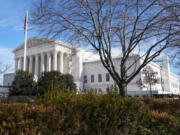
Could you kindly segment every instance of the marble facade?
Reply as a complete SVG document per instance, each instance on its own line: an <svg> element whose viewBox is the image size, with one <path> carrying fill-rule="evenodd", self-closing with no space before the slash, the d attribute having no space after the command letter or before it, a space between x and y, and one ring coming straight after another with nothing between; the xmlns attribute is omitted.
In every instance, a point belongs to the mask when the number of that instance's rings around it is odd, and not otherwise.
<svg viewBox="0 0 180 135"><path fill-rule="evenodd" d="M33 38L29 40L28 41L27 49L26 66L26 71L28 71L32 73L37 77L39 77L43 71L59 71L62 73L71 73L70 66L71 60L71 56L72 46L60 42L54 41L48 41L47 43L46 39L39 39ZM19 70L23 70L23 65L24 60L23 51L23 45L20 46L13 51L15 55L15 71Z"/></svg>

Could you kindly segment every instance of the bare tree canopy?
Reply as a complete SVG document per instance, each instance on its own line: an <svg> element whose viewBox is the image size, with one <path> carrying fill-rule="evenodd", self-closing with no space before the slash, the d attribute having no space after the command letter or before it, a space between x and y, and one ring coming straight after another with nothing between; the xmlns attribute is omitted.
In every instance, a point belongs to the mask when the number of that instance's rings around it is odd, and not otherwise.
<svg viewBox="0 0 180 135"><path fill-rule="evenodd" d="M170 0L40 0L36 0L32 9L31 16L31 24L35 26L40 33L51 38L58 38L61 36L68 39L79 40L87 43L97 51L103 64L119 87L119 92L122 96L126 96L127 88L127 84L131 82L140 71L145 66L161 53L163 50L176 44L178 39L177 37L180 33L180 25L179 21L180 13L176 12L180 10L180 1ZM112 57L112 47L118 47L121 51L121 60L119 65L119 69L115 69L115 64ZM126 64L132 55L136 56L131 64ZM136 65L139 60L142 60L141 64L133 69L133 73L129 70Z"/></svg>
<svg viewBox="0 0 180 135"><path fill-rule="evenodd" d="M139 87L144 88L142 87L147 87L148 89L147 85L149 85L150 94L151 98L153 96L152 91L152 86L156 84L159 84L160 83L160 79L158 77L158 72L153 71L153 69L149 66L147 66L142 70L143 78L137 81L136 83Z"/></svg>

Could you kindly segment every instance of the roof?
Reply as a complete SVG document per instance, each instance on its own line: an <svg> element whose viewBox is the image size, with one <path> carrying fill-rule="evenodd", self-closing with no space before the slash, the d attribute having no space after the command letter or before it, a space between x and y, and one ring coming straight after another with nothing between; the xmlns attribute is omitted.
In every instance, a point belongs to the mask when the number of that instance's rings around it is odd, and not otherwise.
<svg viewBox="0 0 180 135"><path fill-rule="evenodd" d="M27 40L27 48L29 48L41 45L44 44L42 45L56 44L70 48L74 47L73 46L69 44L56 40L47 39L41 38L33 37ZM16 51L24 49L24 43L22 43L22 44L18 46L18 47L13 50L13 52L17 52ZM48 43L50 44L47 44Z"/></svg>
<svg viewBox="0 0 180 135"><path fill-rule="evenodd" d="M86 64L90 63L94 63L101 62L100 58L98 58L94 59L86 60L82 63ZM122 58L122 56L118 55L120 56L112 56L112 60L117 60ZM138 57L140 56L136 54L132 54L128 57L130 58L134 57Z"/></svg>

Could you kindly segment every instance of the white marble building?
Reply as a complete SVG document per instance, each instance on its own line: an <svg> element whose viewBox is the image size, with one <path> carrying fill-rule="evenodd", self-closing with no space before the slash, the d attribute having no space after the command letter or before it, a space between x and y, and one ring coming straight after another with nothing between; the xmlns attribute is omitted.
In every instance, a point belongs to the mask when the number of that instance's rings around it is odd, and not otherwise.
<svg viewBox="0 0 180 135"><path fill-rule="evenodd" d="M83 74L85 82L83 84L83 88L86 89L93 88L93 89L97 88L98 90L102 90L104 93L107 87L107 86L111 86L114 82L112 78L109 75L107 71L103 66L100 61L101 60L94 60L90 61L84 61L83 64ZM159 78L159 83L152 85L152 90L154 94L180 94L179 83L178 77L174 74L170 72L169 64L169 60L168 57L164 57L163 62L163 66L161 67L155 63L153 62L149 63L148 66L149 66L154 70L152 71L157 72L157 78ZM144 78L144 73L143 75L142 70L130 83L127 88L128 90L128 94L131 95L145 95L150 93L149 91L150 89L149 84L145 84L145 87L142 88L137 85L137 81ZM114 57L114 62L117 67L116 66L117 71L120 71L118 66L120 63L121 58L119 57L115 58ZM134 56L131 56L128 62L130 64L131 62L134 58ZM142 61L137 61L139 62L135 65L138 67ZM130 72L132 72L133 69L129 71Z"/></svg>
<svg viewBox="0 0 180 135"><path fill-rule="evenodd" d="M76 84L79 90L96 89L100 92L106 93L107 86L113 85L114 81L110 76L107 71L102 65L100 61L98 56L90 52L85 51L81 48L76 48L71 45L59 41L43 39L35 38L30 38L27 43L27 53L26 70L33 73L36 79L40 76L42 72L47 71L57 70L63 73L69 73L73 75ZM158 76L162 81L158 84L152 86L153 93L163 93L180 94L179 85L179 81L177 76L170 72L169 61L168 57L164 57L163 64L162 68L156 64L157 63L152 62L148 64L154 71L158 72ZM140 78L144 78L141 71L132 81L128 86L128 94L133 95L141 95L149 93L149 86L142 88L138 87L136 83ZM23 70L23 60L24 48L23 50L24 43L19 46L13 51L15 58L15 70ZM121 58L120 56L113 59L117 69L119 69L119 63ZM11 84L12 79L8 79L8 75L4 75L4 84ZM128 61L129 65L132 61L137 55L135 55L130 57ZM141 61L140 59L136 66L140 65Z"/></svg>
<svg viewBox="0 0 180 135"><path fill-rule="evenodd" d="M26 71L32 72L35 76L39 77L41 73L41 72L48 71L57 70L63 73L70 73L70 62L72 51L72 46L58 41L52 41L44 39L43 39L32 38L28 40L27 50ZM22 44L13 51L13 52L15 56L15 71L18 70L23 70L24 54L24 44Z"/></svg>

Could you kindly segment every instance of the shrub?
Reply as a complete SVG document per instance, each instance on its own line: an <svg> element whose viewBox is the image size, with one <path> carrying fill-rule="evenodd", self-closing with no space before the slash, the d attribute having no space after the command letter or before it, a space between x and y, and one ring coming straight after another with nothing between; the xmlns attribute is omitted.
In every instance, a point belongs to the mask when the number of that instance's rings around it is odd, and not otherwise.
<svg viewBox="0 0 180 135"><path fill-rule="evenodd" d="M34 100L39 97L33 96L11 96L6 98L5 98L2 103L10 103L8 104L17 103L29 103L29 100Z"/></svg>
<svg viewBox="0 0 180 135"><path fill-rule="evenodd" d="M153 97L156 98L180 98L180 96L179 95L171 94L154 94Z"/></svg>
<svg viewBox="0 0 180 135"><path fill-rule="evenodd" d="M76 86L73 79L73 76L69 74L61 74L60 72L56 71L52 71L50 72L44 72L40 78L39 79L37 83L36 94L38 94L42 95L46 92L53 89L64 90L68 89L69 90L76 89Z"/></svg>
<svg viewBox="0 0 180 135"><path fill-rule="evenodd" d="M10 89L9 96L17 96L22 95L26 96L33 95L34 91L35 81L33 79L33 74L26 71L20 71L22 70L18 71L17 71L13 82L12 83L12 87Z"/></svg>
<svg viewBox="0 0 180 135"><path fill-rule="evenodd" d="M92 94L91 92L84 94L76 94L76 92L66 91L53 90L49 91L34 104L27 105L25 104L0 104L0 134L28 134L51 135L55 134L62 135L129 135L127 134L134 135L179 135L180 127L179 128L180 122L180 115L172 115L168 113L164 112L160 112L156 110L147 109L141 99L131 98L120 98L118 94Z"/></svg>
<svg viewBox="0 0 180 135"><path fill-rule="evenodd" d="M179 112L180 112L180 99L152 99L146 98L148 99L143 99L143 101L147 109L151 110L155 110L159 112L165 112L170 114L174 114L173 115Z"/></svg>

